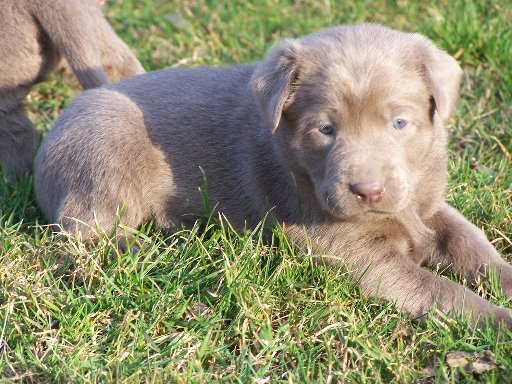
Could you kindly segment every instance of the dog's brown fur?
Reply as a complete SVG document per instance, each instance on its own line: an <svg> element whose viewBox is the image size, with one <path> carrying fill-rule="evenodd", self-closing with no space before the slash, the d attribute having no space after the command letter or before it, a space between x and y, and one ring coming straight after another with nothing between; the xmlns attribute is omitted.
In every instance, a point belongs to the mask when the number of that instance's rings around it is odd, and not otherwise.
<svg viewBox="0 0 512 384"><path fill-rule="evenodd" d="M199 190L206 176L210 202L239 230L256 225L267 213L299 245L344 261L359 278L363 292L395 302L412 317L420 317L436 307L447 314L463 310L477 319L493 318L512 328L511 309L497 307L458 284L420 267L438 265L474 280L486 266L500 273L504 292L512 297L512 269L497 253L481 231L443 201L446 178L446 133L443 125L451 118L458 95L461 70L455 60L420 35L397 32L377 25L363 24L333 28L300 39L283 41L262 63L228 68L171 69L151 73L100 89L89 91L76 99L65 111L44 141L36 160L35 185L39 204L51 222L62 224L64 230L94 237L96 222L105 229L112 228L118 207L125 206L124 224L134 227L151 218L163 227L190 222L203 205Z"/></svg>
<svg viewBox="0 0 512 384"><path fill-rule="evenodd" d="M106 84L108 79L113 82L145 71L128 47L119 38L104 18L97 0L2 0L0 14L0 166L6 170L11 180L22 172L31 170L34 151L38 136L23 110L23 100L35 83L40 81L56 67L62 54L66 59L83 88L87 89Z"/></svg>

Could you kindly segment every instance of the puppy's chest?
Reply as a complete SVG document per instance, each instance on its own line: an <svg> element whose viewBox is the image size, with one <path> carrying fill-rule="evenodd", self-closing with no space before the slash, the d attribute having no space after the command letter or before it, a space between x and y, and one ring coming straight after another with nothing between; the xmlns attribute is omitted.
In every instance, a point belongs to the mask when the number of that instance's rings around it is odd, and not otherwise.
<svg viewBox="0 0 512 384"><path fill-rule="evenodd" d="M395 256L400 255L407 258L414 263L418 265L422 264L428 257L434 233L421 222L388 218L377 225L367 232L366 240L371 246L370 248L377 254Z"/></svg>
<svg viewBox="0 0 512 384"><path fill-rule="evenodd" d="M423 265L428 258L429 242L424 240L420 242L411 240L412 239L407 239L407 252L406 254L409 259L417 265Z"/></svg>
<svg viewBox="0 0 512 384"><path fill-rule="evenodd" d="M428 254L432 240L433 234L423 223L416 223L416 225L406 224L401 223L395 227L397 227L392 239L398 253L405 255L413 262L418 265L422 264L425 259L428 258Z"/></svg>

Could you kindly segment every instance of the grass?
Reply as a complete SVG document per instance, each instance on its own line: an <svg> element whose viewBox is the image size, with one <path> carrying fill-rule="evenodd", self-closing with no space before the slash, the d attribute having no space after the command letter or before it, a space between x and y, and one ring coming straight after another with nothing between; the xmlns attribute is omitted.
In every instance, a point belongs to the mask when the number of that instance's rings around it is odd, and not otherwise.
<svg viewBox="0 0 512 384"><path fill-rule="evenodd" d="M512 344L490 327L471 331L464 320L442 323L431 317L424 326L405 317L392 305L364 298L343 270L315 266L308 256L296 250L276 231L279 245L262 243L260 231L238 235L220 222L212 222L166 235L148 225L137 233L142 248L135 254L117 254L114 237L104 236L96 247L86 246L77 240L52 237L35 202L30 176L11 186L0 180L0 382L104 382L199 383L354 382L358 383L419 382L466 382L505 383L512 379ZM451 178L446 198L486 232L502 255L512 262L512 71L512 9L503 2L467 0L420 2L392 1L267 0L254 2L205 0L165 1L110 1L104 11L119 35L132 47L147 70L171 66L218 65L257 60L281 38L298 36L332 25L360 21L380 22L393 28L424 33L459 60L466 73L457 114L451 126L449 171ZM55 75L34 90L26 102L28 114L44 134L72 96L78 91ZM490 350L496 360L481 374L448 365L450 351L466 351L475 358ZM511 306L495 284L479 285L479 292L501 305Z"/></svg>

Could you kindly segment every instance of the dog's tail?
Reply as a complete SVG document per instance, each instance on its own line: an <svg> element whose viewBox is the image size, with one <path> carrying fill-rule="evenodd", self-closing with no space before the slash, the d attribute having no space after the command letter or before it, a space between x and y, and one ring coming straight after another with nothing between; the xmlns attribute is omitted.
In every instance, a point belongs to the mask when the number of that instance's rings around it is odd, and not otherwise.
<svg viewBox="0 0 512 384"><path fill-rule="evenodd" d="M93 30L95 22L89 17L97 17L98 13L83 8L97 6L95 2L68 0L36 1L29 0L28 2L31 6L32 15L58 51L65 57L81 85L85 89L93 88L109 83L102 66L101 53L99 45Z"/></svg>

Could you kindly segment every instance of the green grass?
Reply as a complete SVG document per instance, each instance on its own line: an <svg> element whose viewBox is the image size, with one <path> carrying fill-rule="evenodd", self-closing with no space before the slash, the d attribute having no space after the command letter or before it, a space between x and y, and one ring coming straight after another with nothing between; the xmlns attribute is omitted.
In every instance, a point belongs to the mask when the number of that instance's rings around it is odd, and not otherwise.
<svg viewBox="0 0 512 384"><path fill-rule="evenodd" d="M391 305L362 297L358 288L342 270L316 266L309 257L293 248L277 231L275 244L262 243L260 231L240 235L217 223L206 223L206 232L197 227L166 235L148 226L138 233L139 253L117 254L114 237L104 236L94 248L75 240L52 237L35 202L30 176L11 187L0 179L0 382L105 382L206 383L222 381L246 383L308 382L473 382L506 383L512 379L512 344L490 327L471 331L465 321L442 323L431 317L424 326L407 318ZM451 127L448 200L484 230L504 257L512 262L512 70L512 8L504 2L467 0L422 2L305 0L299 1L148 1L110 1L104 11L118 33L130 45L148 70L171 66L218 65L257 60L282 37L300 36L331 25L360 21L376 21L397 29L424 33L457 58L466 72L457 114ZM35 89L26 102L29 115L44 134L65 105L77 91L55 75ZM456 350L477 354L490 350L497 361L494 368L479 375L448 366L447 353ZM494 283L478 287L480 292L500 304L511 306Z"/></svg>

